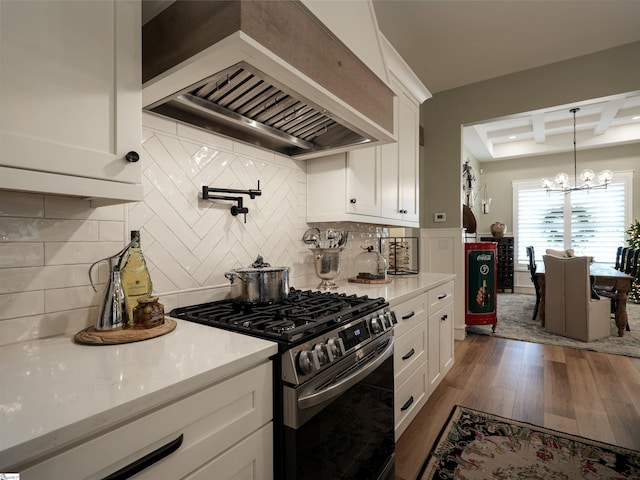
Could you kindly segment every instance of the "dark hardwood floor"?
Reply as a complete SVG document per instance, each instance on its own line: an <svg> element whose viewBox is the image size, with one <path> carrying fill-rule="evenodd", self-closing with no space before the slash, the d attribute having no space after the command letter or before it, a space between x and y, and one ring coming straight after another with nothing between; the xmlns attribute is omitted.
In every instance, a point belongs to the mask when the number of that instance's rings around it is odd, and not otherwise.
<svg viewBox="0 0 640 480"><path fill-rule="evenodd" d="M396 480L411 480L415 479L439 432L456 404L633 449L640 450L640 359L568 348L509 340L482 335L470 335L463 341L455 341L455 365L438 387L416 418L396 443Z"/></svg>

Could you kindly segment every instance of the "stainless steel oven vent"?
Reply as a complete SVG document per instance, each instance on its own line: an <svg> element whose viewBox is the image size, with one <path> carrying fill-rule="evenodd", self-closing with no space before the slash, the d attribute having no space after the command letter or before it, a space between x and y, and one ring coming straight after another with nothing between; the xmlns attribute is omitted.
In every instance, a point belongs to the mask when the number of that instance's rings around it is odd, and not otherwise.
<svg viewBox="0 0 640 480"><path fill-rule="evenodd" d="M353 128L337 121L330 113L291 91L279 85L271 78L245 63L241 62L145 108L149 111L291 156L325 149L362 144L372 140Z"/></svg>

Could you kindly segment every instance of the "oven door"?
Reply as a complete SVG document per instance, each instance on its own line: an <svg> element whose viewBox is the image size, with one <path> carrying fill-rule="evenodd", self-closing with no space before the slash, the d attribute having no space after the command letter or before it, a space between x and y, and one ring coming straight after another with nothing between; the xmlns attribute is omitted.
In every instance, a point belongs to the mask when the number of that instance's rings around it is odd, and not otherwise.
<svg viewBox="0 0 640 480"><path fill-rule="evenodd" d="M280 460L283 471L276 474L276 478L291 479L330 479L335 480L394 479L394 422L393 337L390 331L337 363L331 368L297 388L285 386L283 391L284 401L284 425L282 429L282 442L277 442L277 448L282 447Z"/></svg>

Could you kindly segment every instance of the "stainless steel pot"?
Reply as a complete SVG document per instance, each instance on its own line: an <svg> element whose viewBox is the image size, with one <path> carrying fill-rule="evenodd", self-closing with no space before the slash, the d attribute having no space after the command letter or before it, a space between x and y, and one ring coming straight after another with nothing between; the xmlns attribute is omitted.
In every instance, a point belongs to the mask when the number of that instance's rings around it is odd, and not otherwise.
<svg viewBox="0 0 640 480"><path fill-rule="evenodd" d="M287 298L289 290L288 275L288 267L271 267L268 263L264 263L260 255L254 263L249 268L235 269L229 272L225 273L225 277L231 281L231 294L234 301L245 304L261 304L278 302Z"/></svg>

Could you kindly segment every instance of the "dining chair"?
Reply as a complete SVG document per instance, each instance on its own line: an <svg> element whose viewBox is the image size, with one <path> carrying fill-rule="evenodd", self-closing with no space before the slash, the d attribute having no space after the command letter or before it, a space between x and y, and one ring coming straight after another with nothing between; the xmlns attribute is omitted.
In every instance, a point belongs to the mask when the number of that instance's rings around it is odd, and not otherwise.
<svg viewBox="0 0 640 480"><path fill-rule="evenodd" d="M541 297L540 292L540 288L536 274L537 266L535 260L535 251L533 246L527 246L526 248L529 264L528 266L532 283L533 283L536 295L536 300L532 320L535 320L537 316Z"/></svg>
<svg viewBox="0 0 640 480"><path fill-rule="evenodd" d="M611 327L610 306L609 302L600 298L592 298L592 294L590 271L590 258L585 256L566 258L561 258L549 255L544 255L546 293L545 298L545 330L548 332L587 342L610 336Z"/></svg>
<svg viewBox="0 0 640 480"><path fill-rule="evenodd" d="M616 254L615 266L614 268L618 270L621 270L621 265L622 253L624 248L623 246L619 246L617 249Z"/></svg>
<svg viewBox="0 0 640 480"><path fill-rule="evenodd" d="M620 268L617 269L623 272L624 272L626 265L628 254L628 253L631 249L631 247L623 247L620 263Z"/></svg>
<svg viewBox="0 0 640 480"><path fill-rule="evenodd" d="M624 272L631 276L636 277L638 269L638 258L640 254L640 248L631 248L627 253L627 258L625 266Z"/></svg>

